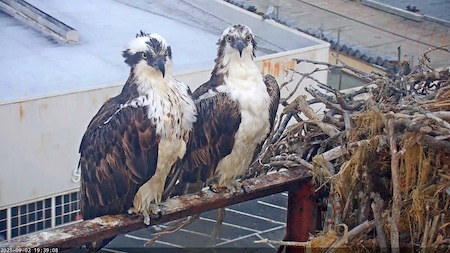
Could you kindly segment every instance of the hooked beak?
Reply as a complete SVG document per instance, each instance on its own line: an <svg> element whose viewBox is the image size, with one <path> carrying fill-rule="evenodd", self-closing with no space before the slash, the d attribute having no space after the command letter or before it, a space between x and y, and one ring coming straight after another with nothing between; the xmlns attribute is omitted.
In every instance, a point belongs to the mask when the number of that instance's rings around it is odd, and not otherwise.
<svg viewBox="0 0 450 253"><path fill-rule="evenodd" d="M239 51L240 57L242 57L242 52L245 46L242 40L237 40L235 46L238 51Z"/></svg>
<svg viewBox="0 0 450 253"><path fill-rule="evenodd" d="M161 58L157 58L153 63L152 66L161 71L163 78L165 77L165 60Z"/></svg>

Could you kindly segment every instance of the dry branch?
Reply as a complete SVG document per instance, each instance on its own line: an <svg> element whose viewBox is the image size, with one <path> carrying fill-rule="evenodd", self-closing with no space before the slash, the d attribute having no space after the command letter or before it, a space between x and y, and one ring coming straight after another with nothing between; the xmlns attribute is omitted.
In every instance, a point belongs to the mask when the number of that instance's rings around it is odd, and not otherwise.
<svg viewBox="0 0 450 253"><path fill-rule="evenodd" d="M314 111L308 104L306 100L306 96L299 96L297 97L298 101L298 104L300 111L304 113L306 117L307 117L320 127L323 131L325 133L331 137L335 136L340 133L336 126L322 122L319 117Z"/></svg>
<svg viewBox="0 0 450 253"><path fill-rule="evenodd" d="M377 237L379 244L379 246L382 251L386 251L387 248L386 235L384 231L382 216L382 212L384 207L384 202L383 200L378 193L373 193L372 192L371 197L373 200L371 207L374 215L374 219L376 227Z"/></svg>
<svg viewBox="0 0 450 253"><path fill-rule="evenodd" d="M301 242L283 241L278 241L270 240L266 238L267 239L265 239L254 241L254 243L261 244L267 244L280 245L298 247L309 247L311 243L309 242Z"/></svg>
<svg viewBox="0 0 450 253"><path fill-rule="evenodd" d="M315 80L316 84L303 89L313 97L300 96L287 103L283 115L267 149L260 154L258 166L267 170L302 165L313 170L317 186L316 192L327 206L322 217L328 217L322 223L324 231L311 239L312 245L319 245L334 232L332 228L342 223L351 231L373 217L374 224L356 239L347 241L347 247L375 247L385 251L389 246L394 253L404 246L420 250L421 246L444 250L450 243L450 222L445 222L450 216L450 194L448 194L450 173L450 70L446 68L437 70L430 67L428 53L424 52L418 65L413 67L399 58L396 74L366 73L353 69L342 62L337 65L300 59L296 59L297 63L316 65L313 72L301 73L296 70L289 70L291 74L300 76L300 83L283 84L285 88L294 84L295 90L300 89L305 79ZM317 81L314 72L323 71L324 67L330 70L336 69L352 71L368 82L363 87L344 93ZM290 115L302 115L302 120L289 125ZM317 112L312 109L312 104L324 110ZM424 212L426 205L430 210Z"/></svg>
<svg viewBox="0 0 450 253"><path fill-rule="evenodd" d="M331 253L335 251L338 247L339 248L348 243L350 237L351 238L356 238L367 232L369 230L373 229L374 225L375 227L375 222L373 221L368 221L368 220L353 228L352 230L348 231L348 226L344 224L340 224L345 228L344 231L344 235L331 246L327 253Z"/></svg>
<svg viewBox="0 0 450 253"><path fill-rule="evenodd" d="M391 213L391 226L390 224L391 248L392 252L399 252L399 233L398 226L400 218L400 209L401 201L399 175L399 167L400 157L397 151L397 145L394 138L394 124L393 119L389 119L387 129L388 129L390 145L391 155L391 167L392 179L393 197L393 201Z"/></svg>

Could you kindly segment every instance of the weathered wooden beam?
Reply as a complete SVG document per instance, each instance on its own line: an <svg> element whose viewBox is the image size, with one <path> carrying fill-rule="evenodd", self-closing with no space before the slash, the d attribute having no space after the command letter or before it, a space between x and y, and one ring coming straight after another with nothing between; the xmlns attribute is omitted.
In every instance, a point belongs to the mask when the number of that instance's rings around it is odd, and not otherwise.
<svg viewBox="0 0 450 253"><path fill-rule="evenodd" d="M307 169L302 167L292 168L292 169L266 175L244 181L242 183L247 192L234 194L226 193L214 193L209 190L205 190L198 194L193 194L172 198L163 203L162 210L162 216L151 218L151 225L155 225L164 223L211 210L269 195L289 190L311 180L313 174ZM60 250L78 247L87 243L145 228L146 226L143 222L143 216L122 214L123 215L110 215L80 222L62 227L50 229L14 238L7 241L0 242L0 248L59 248Z"/></svg>

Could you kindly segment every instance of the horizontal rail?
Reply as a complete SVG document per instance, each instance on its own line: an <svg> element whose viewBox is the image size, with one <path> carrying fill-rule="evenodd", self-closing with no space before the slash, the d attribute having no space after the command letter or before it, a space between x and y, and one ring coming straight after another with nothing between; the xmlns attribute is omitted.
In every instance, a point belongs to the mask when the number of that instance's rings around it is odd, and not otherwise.
<svg viewBox="0 0 450 253"><path fill-rule="evenodd" d="M246 193L238 193L234 194L226 193L214 193L209 190L205 190L198 194L192 194L176 197L168 200L162 204L162 213L160 217L152 217L150 226L164 223L211 210L250 200L296 188L309 181L312 177L312 172L305 168L300 167L290 169L250 179L242 182L245 187ZM143 222L143 216L139 215L132 215L122 214L120 215L109 215L100 217L61 227L49 229L34 233L17 237L7 241L0 242L0 248L58 248L62 250L72 248L102 239L113 237L119 235L147 227Z"/></svg>
<svg viewBox="0 0 450 253"><path fill-rule="evenodd" d="M2 9L7 13L16 18L23 21L29 25L31 25L43 32L50 35L67 42L79 42L79 36L78 31L69 26L57 19L42 11L31 4L23 0L0 0L0 9Z"/></svg>

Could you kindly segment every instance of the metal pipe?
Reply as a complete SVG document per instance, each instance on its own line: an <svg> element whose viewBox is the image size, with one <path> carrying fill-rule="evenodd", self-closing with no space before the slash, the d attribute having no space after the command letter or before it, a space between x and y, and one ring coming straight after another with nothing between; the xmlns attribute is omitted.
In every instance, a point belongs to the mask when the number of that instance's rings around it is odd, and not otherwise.
<svg viewBox="0 0 450 253"><path fill-rule="evenodd" d="M308 241L310 232L312 235L315 230L315 220L316 206L314 181L310 180L309 182L297 185L289 190L288 199L288 207L287 218L286 235L284 240L289 241L304 242ZM305 247L300 247L286 246L286 253L301 253L305 252Z"/></svg>

